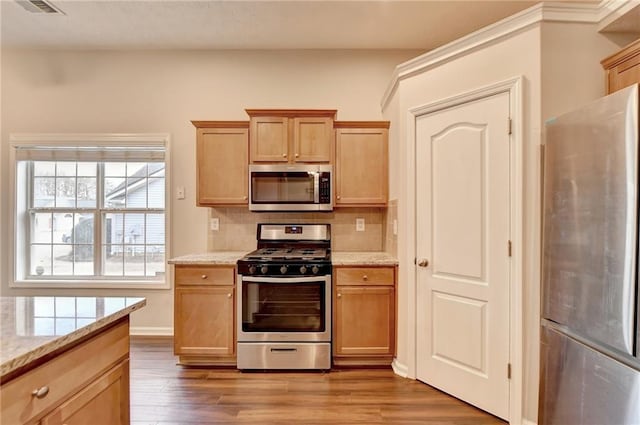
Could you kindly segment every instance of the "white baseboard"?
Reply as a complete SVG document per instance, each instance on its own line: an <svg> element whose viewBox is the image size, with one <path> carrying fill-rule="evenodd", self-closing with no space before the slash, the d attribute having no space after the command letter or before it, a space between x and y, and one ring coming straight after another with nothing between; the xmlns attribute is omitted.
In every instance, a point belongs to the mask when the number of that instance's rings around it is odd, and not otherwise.
<svg viewBox="0 0 640 425"><path fill-rule="evenodd" d="M408 367L397 360L395 357L392 363L392 368L395 374L405 378L409 377L408 376Z"/></svg>
<svg viewBox="0 0 640 425"><path fill-rule="evenodd" d="M172 327L133 327L133 325L130 329L130 334L134 336L173 336L174 332Z"/></svg>
<svg viewBox="0 0 640 425"><path fill-rule="evenodd" d="M527 419L523 418L521 423L523 424L521 425L537 425L537 422L531 421Z"/></svg>

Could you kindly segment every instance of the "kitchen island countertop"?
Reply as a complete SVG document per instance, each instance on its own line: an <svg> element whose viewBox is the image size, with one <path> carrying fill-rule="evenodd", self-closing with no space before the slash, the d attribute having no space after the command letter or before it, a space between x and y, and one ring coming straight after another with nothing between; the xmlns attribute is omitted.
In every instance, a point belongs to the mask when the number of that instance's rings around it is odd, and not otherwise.
<svg viewBox="0 0 640 425"><path fill-rule="evenodd" d="M74 345L89 335L99 332L126 316L146 305L146 299L139 297L81 297L55 296L31 296L27 297L0 297L1 320L0 329L0 379L4 379L19 369L28 368L30 364L35 364L51 355Z"/></svg>

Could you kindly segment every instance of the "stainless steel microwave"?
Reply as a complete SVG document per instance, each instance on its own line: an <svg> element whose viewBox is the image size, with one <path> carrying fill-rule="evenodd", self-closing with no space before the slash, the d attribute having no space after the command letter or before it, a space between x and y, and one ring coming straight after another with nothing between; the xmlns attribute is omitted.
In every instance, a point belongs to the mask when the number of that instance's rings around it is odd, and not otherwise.
<svg viewBox="0 0 640 425"><path fill-rule="evenodd" d="M249 209L253 211L333 211L333 183L332 166L328 164L313 165L309 164L251 164L249 168Z"/></svg>

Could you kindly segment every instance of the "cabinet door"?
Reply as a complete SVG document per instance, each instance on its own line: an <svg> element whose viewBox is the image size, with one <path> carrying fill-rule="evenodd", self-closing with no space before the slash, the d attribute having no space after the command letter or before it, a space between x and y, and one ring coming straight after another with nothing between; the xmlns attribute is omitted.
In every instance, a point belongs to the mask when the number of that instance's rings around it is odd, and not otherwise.
<svg viewBox="0 0 640 425"><path fill-rule="evenodd" d="M288 142L289 138L288 121L288 117L252 117L250 123L250 159L251 163L262 162L289 162L288 149Z"/></svg>
<svg viewBox="0 0 640 425"><path fill-rule="evenodd" d="M234 286L200 287L182 287L178 285L175 291L174 332L174 353L178 355L231 355L235 354L234 331Z"/></svg>
<svg viewBox="0 0 640 425"><path fill-rule="evenodd" d="M196 186L198 206L219 205L246 205L248 201L248 128L198 128L197 133L197 175Z"/></svg>
<svg viewBox="0 0 640 425"><path fill-rule="evenodd" d="M95 380L85 388L55 409L41 420L41 425L55 425L59 424L76 425L94 424L99 425L106 425L129 424L129 361L126 360Z"/></svg>
<svg viewBox="0 0 640 425"><path fill-rule="evenodd" d="M393 287L378 287L336 286L334 329L334 355L393 355L395 350L395 296Z"/></svg>
<svg viewBox="0 0 640 425"><path fill-rule="evenodd" d="M336 206L383 206L387 204L388 181L388 130L384 128L365 128L361 129L345 128L338 128L336 134Z"/></svg>
<svg viewBox="0 0 640 425"><path fill-rule="evenodd" d="M333 141L333 119L324 117L297 117L293 119L293 135L294 157L295 162L327 163L331 162Z"/></svg>

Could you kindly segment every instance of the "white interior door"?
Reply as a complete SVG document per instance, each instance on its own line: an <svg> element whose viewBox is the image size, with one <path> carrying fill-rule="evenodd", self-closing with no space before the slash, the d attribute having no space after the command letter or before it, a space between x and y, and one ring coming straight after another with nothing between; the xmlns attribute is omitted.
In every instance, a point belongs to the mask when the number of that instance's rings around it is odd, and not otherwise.
<svg viewBox="0 0 640 425"><path fill-rule="evenodd" d="M503 419L509 418L509 335L510 263L509 94L505 92L417 117L416 125L416 251L418 264L416 269L417 317L417 378Z"/></svg>

